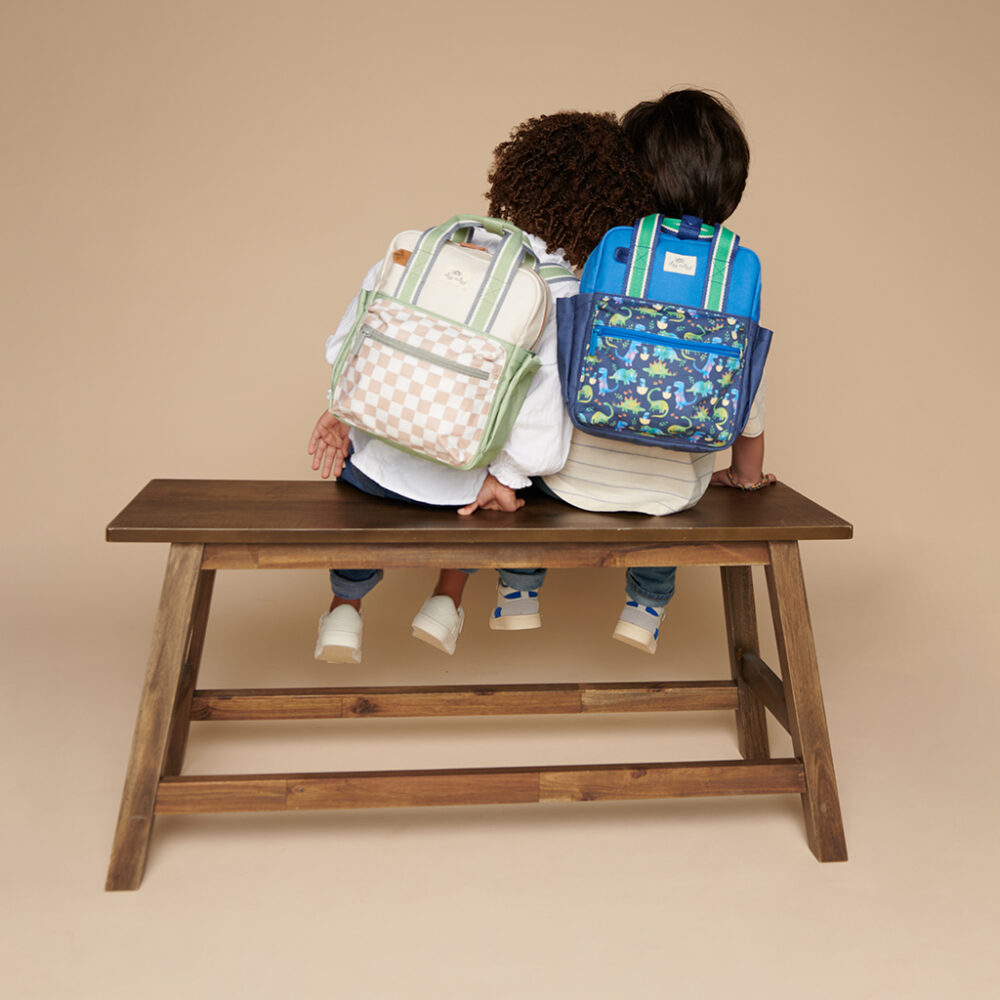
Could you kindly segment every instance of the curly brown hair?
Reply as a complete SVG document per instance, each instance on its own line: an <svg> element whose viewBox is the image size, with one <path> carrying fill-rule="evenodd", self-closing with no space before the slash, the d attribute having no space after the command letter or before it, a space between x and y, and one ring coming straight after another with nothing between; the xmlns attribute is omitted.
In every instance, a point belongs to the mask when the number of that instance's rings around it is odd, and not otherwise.
<svg viewBox="0 0 1000 1000"><path fill-rule="evenodd" d="M570 263L580 268L606 231L615 225L631 225L636 219L655 211L655 200L648 179L636 163L635 154L618 121L612 113L562 112L530 119L513 129L509 139L496 147L488 181L489 215L501 218L542 239L550 250L562 249Z"/></svg>

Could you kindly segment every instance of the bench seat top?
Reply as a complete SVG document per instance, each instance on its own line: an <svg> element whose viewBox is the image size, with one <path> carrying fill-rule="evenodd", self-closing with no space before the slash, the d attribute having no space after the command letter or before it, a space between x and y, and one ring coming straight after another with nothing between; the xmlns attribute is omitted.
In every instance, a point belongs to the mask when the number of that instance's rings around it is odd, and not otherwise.
<svg viewBox="0 0 1000 1000"><path fill-rule="evenodd" d="M593 513L573 508L533 490L525 491L526 505L516 513L481 511L464 518L449 508L433 509L369 497L350 487L323 480L287 481L155 479L149 482L106 528L106 540L214 544L432 543L561 542L640 542L679 543L729 541L765 541L852 538L853 529L849 523L781 483L752 494L713 486L693 509L665 517L630 513Z"/></svg>

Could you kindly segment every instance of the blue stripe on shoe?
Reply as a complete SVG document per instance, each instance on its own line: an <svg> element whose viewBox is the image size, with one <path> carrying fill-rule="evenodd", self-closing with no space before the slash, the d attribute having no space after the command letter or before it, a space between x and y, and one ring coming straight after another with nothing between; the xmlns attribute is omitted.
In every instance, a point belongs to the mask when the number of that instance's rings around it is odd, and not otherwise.
<svg viewBox="0 0 1000 1000"><path fill-rule="evenodd" d="M653 606L642 606L642 610L651 615L658 617L662 614L664 609ZM641 608L640 604L634 600L627 600L625 606L632 608Z"/></svg>
<svg viewBox="0 0 1000 1000"><path fill-rule="evenodd" d="M653 640L657 638L665 610L665 607L643 605L636 601L631 599L626 601L618 621L643 629L648 632Z"/></svg>
<svg viewBox="0 0 1000 1000"><path fill-rule="evenodd" d="M533 618L539 614L538 597L538 591L507 590L503 585L499 585L497 592L497 603L492 616L493 619L503 618L512 621L518 619L525 620L529 617Z"/></svg>

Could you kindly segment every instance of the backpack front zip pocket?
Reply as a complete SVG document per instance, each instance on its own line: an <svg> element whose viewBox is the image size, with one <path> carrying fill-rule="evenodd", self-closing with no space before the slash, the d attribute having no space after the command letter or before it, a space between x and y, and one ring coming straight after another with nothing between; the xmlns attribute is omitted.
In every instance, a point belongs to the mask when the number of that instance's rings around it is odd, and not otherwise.
<svg viewBox="0 0 1000 1000"><path fill-rule="evenodd" d="M409 451L459 468L472 460L489 427L494 400L506 363L506 352L502 344L453 321L391 298L379 296L370 302L336 374L330 408L342 421Z"/></svg>
<svg viewBox="0 0 1000 1000"><path fill-rule="evenodd" d="M571 415L578 428L593 428L595 433L611 431L633 441L693 443L714 448L731 441L742 384L739 377L745 349L747 320L710 311L603 296L591 316L589 339L583 341L575 391L570 402Z"/></svg>
<svg viewBox="0 0 1000 1000"><path fill-rule="evenodd" d="M412 357L471 378L487 379L491 376L489 372L450 359L423 348L409 344L403 341L385 334L364 323L360 328L358 338L359 342L369 338L385 346Z"/></svg>
<svg viewBox="0 0 1000 1000"><path fill-rule="evenodd" d="M590 354L594 353L599 335L620 340L626 340L663 346L676 350L718 354L729 357L739 357L741 352L738 347L721 343L698 340L690 340L659 335L600 324L595 324L592 330L590 345Z"/></svg>

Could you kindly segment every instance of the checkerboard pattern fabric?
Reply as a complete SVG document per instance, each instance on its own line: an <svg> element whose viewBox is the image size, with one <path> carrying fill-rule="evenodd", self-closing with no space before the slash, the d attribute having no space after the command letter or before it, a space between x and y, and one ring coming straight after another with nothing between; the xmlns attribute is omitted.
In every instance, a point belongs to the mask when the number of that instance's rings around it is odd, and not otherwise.
<svg viewBox="0 0 1000 1000"><path fill-rule="evenodd" d="M375 297L354 335L351 353L344 366L331 402L331 410L351 425L449 465L460 466L473 458L489 421L492 405L507 356L502 345L442 318L385 297Z"/></svg>

